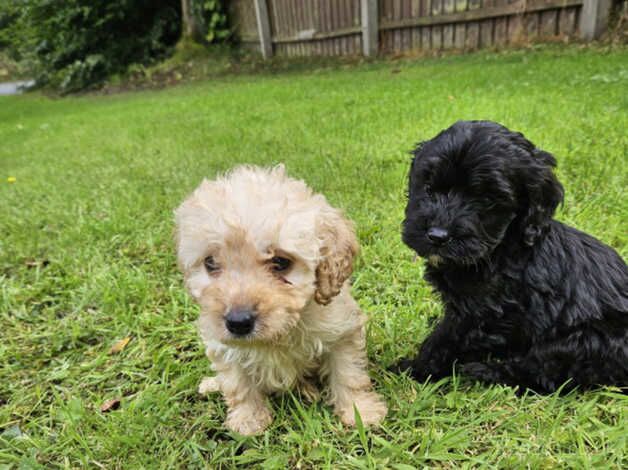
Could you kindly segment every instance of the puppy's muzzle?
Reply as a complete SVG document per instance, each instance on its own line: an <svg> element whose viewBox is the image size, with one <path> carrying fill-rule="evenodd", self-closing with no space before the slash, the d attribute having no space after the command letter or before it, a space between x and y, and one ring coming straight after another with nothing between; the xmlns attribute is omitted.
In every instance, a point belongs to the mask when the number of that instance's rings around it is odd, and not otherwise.
<svg viewBox="0 0 628 470"><path fill-rule="evenodd" d="M228 331L236 336L244 336L252 332L255 325L256 315L252 310L243 308L237 308L229 311L225 317L225 324Z"/></svg>
<svg viewBox="0 0 628 470"><path fill-rule="evenodd" d="M450 234L446 229L438 227L430 227L427 232L427 238L435 245L442 245L448 242L451 238Z"/></svg>

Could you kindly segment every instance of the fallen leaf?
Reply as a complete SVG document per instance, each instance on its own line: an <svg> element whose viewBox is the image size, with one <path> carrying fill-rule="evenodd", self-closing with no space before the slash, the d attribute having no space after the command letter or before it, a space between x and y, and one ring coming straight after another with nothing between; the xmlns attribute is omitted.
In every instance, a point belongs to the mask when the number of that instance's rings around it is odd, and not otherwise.
<svg viewBox="0 0 628 470"><path fill-rule="evenodd" d="M10 176L7 178L7 182L10 183L15 183L16 181L16 177L12 176Z"/></svg>
<svg viewBox="0 0 628 470"><path fill-rule="evenodd" d="M130 341L132 337L126 337L118 341L110 348L109 353L110 354L115 354L121 352L127 345Z"/></svg>
<svg viewBox="0 0 628 470"><path fill-rule="evenodd" d="M449 94L448 99L451 101L455 100L455 97L451 95L450 96Z"/></svg>
<svg viewBox="0 0 628 470"><path fill-rule="evenodd" d="M105 413L119 408L121 400L119 398L116 398L105 401L100 408L101 412Z"/></svg>
<svg viewBox="0 0 628 470"><path fill-rule="evenodd" d="M50 261L46 259L38 261L39 260L29 259L25 261L25 265L29 268L35 268L41 266L41 267L45 267L49 265Z"/></svg>

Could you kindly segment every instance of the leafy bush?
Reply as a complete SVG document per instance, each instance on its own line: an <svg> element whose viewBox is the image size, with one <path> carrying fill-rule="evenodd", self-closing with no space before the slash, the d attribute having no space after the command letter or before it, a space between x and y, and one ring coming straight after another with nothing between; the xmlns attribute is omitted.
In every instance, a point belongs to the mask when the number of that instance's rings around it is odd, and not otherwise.
<svg viewBox="0 0 628 470"><path fill-rule="evenodd" d="M15 56L32 60L35 77L38 84L49 84L67 92L79 90L103 80L110 74L122 72L132 63L148 63L163 56L181 35L180 0L8 0L4 0L0 10L0 43L4 42Z"/></svg>
<svg viewBox="0 0 628 470"><path fill-rule="evenodd" d="M223 1L217 0L207 0L202 3L202 15L205 21L207 30L206 39L210 43L226 41L231 35L231 31L228 25L227 15L224 8Z"/></svg>
<svg viewBox="0 0 628 470"><path fill-rule="evenodd" d="M13 31L12 27L20 16L20 11L17 5L17 2L8 1L0 3L0 50L11 45L11 38Z"/></svg>
<svg viewBox="0 0 628 470"><path fill-rule="evenodd" d="M38 85L49 85L63 92L77 91L101 82L112 74L122 73L132 64L146 65L162 58L181 37L182 22L181 13L181 0L0 0L0 47L12 58L28 65ZM189 0L190 8L199 27L198 40L209 43L225 42L231 34L228 24L224 0Z"/></svg>

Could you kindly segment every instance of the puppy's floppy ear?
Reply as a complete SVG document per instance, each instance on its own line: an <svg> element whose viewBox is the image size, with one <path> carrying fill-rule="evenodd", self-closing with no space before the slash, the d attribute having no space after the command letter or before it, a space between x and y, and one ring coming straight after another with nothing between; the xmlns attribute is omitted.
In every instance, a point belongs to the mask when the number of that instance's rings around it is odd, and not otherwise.
<svg viewBox="0 0 628 470"><path fill-rule="evenodd" d="M410 173L411 175L413 171L416 163L423 155L423 148L427 141L424 141L417 143L415 147L410 153L411 156L412 154L410 169Z"/></svg>
<svg viewBox="0 0 628 470"><path fill-rule="evenodd" d="M416 144L415 149L408 153L412 156L407 178L407 183L406 196L409 197L412 190L412 181L414 173L414 170L418 160L422 157L422 151L425 141Z"/></svg>
<svg viewBox="0 0 628 470"><path fill-rule="evenodd" d="M564 191L562 186L554 174L553 169L556 165L556 159L547 152L534 148L532 152L532 163L523 169L525 190L527 194L526 206L523 213L522 229L523 233L523 240L526 245L532 246L543 233L550 221L558 205L563 201Z"/></svg>
<svg viewBox="0 0 628 470"><path fill-rule="evenodd" d="M331 207L323 211L317 223L317 236L321 242L320 246L319 261L316 271L316 290L314 296L315 301L322 305L327 305L334 296L338 295L346 279L351 275L353 268L353 260L359 250L359 245L351 222L344 217L341 212Z"/></svg>

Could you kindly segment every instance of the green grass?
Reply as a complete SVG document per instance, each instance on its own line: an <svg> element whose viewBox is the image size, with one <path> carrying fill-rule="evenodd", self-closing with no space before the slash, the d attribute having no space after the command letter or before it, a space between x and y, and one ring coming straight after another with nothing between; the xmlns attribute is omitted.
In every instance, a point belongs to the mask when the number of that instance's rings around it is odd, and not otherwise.
<svg viewBox="0 0 628 470"><path fill-rule="evenodd" d="M0 462L10 468L57 467L149 468L244 467L265 464L267 468L447 467L556 468L627 468L628 400L611 389L562 396L516 396L511 388L483 386L459 379L424 385L385 372L385 366L415 349L442 308L422 278L422 267L399 239L410 148L458 119L492 119L525 133L533 142L556 155L567 198L557 217L611 244L625 259L628 255L628 136L628 50L545 47L535 50L411 61L379 62L346 69L227 77L156 92L50 99L37 95L0 98ZM288 394L274 398L275 422L263 436L242 439L221 427L226 408L218 397L200 398L195 387L209 369L193 323L199 311L184 292L174 259L172 211L200 180L242 162L261 164L285 162L291 175L303 178L356 221L363 250L354 275L354 294L370 317L368 349L373 380L390 405L390 414L380 429L345 430L327 406L302 404ZM133 339L121 353L108 355L111 345L128 335ZM100 405L110 398L121 398L120 409L101 414Z"/></svg>

